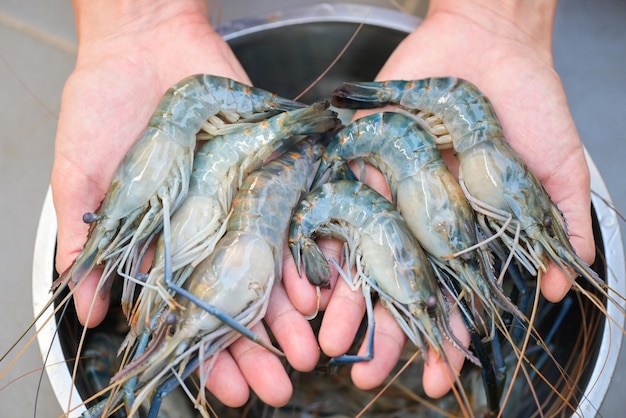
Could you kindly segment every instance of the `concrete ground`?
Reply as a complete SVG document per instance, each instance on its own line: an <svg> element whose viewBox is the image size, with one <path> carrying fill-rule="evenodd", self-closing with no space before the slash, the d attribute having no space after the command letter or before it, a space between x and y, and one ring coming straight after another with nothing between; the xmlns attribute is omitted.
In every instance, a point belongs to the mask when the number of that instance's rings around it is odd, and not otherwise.
<svg viewBox="0 0 626 418"><path fill-rule="evenodd" d="M0 292L0 352L4 352L11 342L32 318L31 273L34 243L39 216L48 186L53 157L53 145L62 87L74 64L76 49L76 39L71 1L56 1L54 7L44 0L1 0L0 8L0 126L4 126L0 135L0 197L3 215L0 219L0 265L4 266L5 291ZM624 136L626 129L626 74L626 3L619 0L568 0L560 3L556 20L554 39L554 58L556 68L562 78L580 135L618 208L626 209L626 184L623 177L625 153ZM0 417L53 417L62 413L53 394L47 376L39 381L42 360L34 345L16 366L0 381ZM286 5L317 3L310 1L245 2L232 0L224 3L223 21L271 11ZM626 389L626 358L623 354L600 414L607 417L623 416L623 394ZM423 3L413 2L423 12Z"/></svg>

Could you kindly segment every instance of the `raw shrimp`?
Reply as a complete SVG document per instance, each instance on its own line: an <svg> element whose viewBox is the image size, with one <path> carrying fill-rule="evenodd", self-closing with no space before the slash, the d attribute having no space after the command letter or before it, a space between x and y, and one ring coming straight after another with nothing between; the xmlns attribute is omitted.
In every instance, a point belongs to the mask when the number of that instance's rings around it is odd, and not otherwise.
<svg viewBox="0 0 626 418"><path fill-rule="evenodd" d="M97 265L106 263L103 281L113 272L116 266L121 266L138 246L161 228L164 205L168 205L172 212L181 204L187 193L196 142L196 134L207 121L217 121L219 116L228 123L263 118L282 111L303 107L300 103L281 98L272 93L221 77L210 75L193 75L182 80L167 91L149 121L146 130L132 146L117 168L108 192L95 213L86 213L83 218L85 222L92 224L86 244L74 262L55 283L55 287L68 282L78 283ZM216 125L218 134L223 121Z"/></svg>
<svg viewBox="0 0 626 418"><path fill-rule="evenodd" d="M496 285L479 252L482 247L458 257L449 256L475 246L478 242L475 230L476 224L474 214L461 189L443 161L431 135L407 115L393 112L384 112L370 115L352 122L334 136L322 158L314 183L328 176L335 177L334 171L345 172L345 161L358 159L370 164L380 170L388 182L394 203L411 231L432 261L439 267L447 270L456 278L462 289L470 295L477 294L482 304L496 310L495 301L518 315L523 316Z"/></svg>
<svg viewBox="0 0 626 418"><path fill-rule="evenodd" d="M541 184L505 139L498 119L490 101L477 87L465 80L454 78L429 78L414 81L395 80L378 82L346 83L336 89L333 94L333 105L338 107L373 108L395 103L408 110L419 110L432 113L442 120L449 133L459 161L459 181L464 192L474 210L486 218L486 234L497 234L524 266L531 271L546 271L548 259L567 272L568 267L577 272L618 306L621 302L608 294L605 283L598 276L583 260L578 257L570 243L562 214Z"/></svg>
<svg viewBox="0 0 626 418"><path fill-rule="evenodd" d="M308 279L312 284L321 285L328 283L330 269L324 255L314 242L314 238L321 236L337 238L347 243L349 256L348 269L355 267L358 273L351 283L355 289L360 286L366 299L369 320L370 346L373 335L373 318L371 312L369 291L373 288L379 295L382 302L392 314L412 342L426 354L428 344L436 353L444 355L442 333L454 343L454 338L448 330L446 308L432 268L423 251L408 229L405 222L391 203L364 183L350 180L338 180L318 186L299 205L290 228L289 245L299 272L303 265ZM466 356L473 358L465 349Z"/></svg>
<svg viewBox="0 0 626 418"><path fill-rule="evenodd" d="M320 134L336 128L340 123L333 111L327 110L329 102L319 102L307 108L283 113L235 132L216 137L204 144L197 152L193 167L188 196L171 220L172 231L169 244L172 250L172 266L175 281L179 286L197 265L211 253L217 242L223 235L226 221L233 197L246 175L255 169L275 151L300 139L302 135ZM145 285L139 297L131 323L137 334L141 333L150 319L168 300L163 280L164 268L164 236L159 241L153 265ZM127 280L123 305L128 310L134 290L135 281Z"/></svg>
<svg viewBox="0 0 626 418"><path fill-rule="evenodd" d="M86 213L82 220L91 224L86 244L72 264L53 284L54 294L26 330L0 359L4 359L60 294L68 283L78 283L97 265L105 265L99 285L100 291L111 284L107 281L115 271L128 276L122 269L127 261L143 250L142 245L161 229L164 207L171 213L182 203L187 194L196 143L196 133L202 128L216 134L231 131L234 123L257 121L287 110L302 108L304 104L279 97L273 93L246 85L224 77L200 74L187 77L167 90L149 121L146 129L132 146L120 163L115 173L109 190L95 213Z"/></svg>
<svg viewBox="0 0 626 418"><path fill-rule="evenodd" d="M115 376L113 380L117 385L138 374L140 390L133 404L131 413L179 366L184 370L188 360L198 355L209 357L228 347L241 334L224 325L223 320L229 318L239 323L241 327L251 327L264 317L273 283L281 277L284 244L292 212L308 185L317 161L323 150L321 146L305 139L296 144L292 150L281 155L247 177L233 200L233 214L229 217L225 235L218 243L213 253L194 269L186 284L184 292L177 291L178 308L164 313L152 341L145 353ZM209 370L205 370L201 375L203 386ZM195 295L193 300L187 298L187 294Z"/></svg>

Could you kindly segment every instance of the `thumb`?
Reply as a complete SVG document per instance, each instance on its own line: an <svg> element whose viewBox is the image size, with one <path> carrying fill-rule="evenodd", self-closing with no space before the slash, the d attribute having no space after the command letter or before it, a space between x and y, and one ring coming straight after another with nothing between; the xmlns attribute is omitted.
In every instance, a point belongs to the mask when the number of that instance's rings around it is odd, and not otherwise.
<svg viewBox="0 0 626 418"><path fill-rule="evenodd" d="M81 251L86 241L89 228L82 220L83 213L96 209L102 193L90 186L89 181L82 176L76 175L66 175L68 169L55 160L51 180L51 185L58 229L57 233L56 264L57 271L62 274L70 268ZM105 317L109 304L109 297L108 290L100 293L96 291L102 272L98 269L91 272L77 283L71 284L76 311L81 323L90 327L98 325Z"/></svg>

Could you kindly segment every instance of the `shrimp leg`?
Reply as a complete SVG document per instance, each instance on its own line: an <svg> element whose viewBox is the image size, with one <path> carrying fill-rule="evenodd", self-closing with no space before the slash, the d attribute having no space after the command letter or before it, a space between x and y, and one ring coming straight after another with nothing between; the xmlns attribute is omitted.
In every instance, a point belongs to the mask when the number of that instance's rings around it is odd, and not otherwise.
<svg viewBox="0 0 626 418"><path fill-rule="evenodd" d="M370 287L367 283L363 283L361 286L355 285L355 280L350 275L350 270L344 271L334 259L331 262L334 266L341 277L348 285L352 291L357 291L359 286L360 288L363 294L366 306L367 328L366 342L367 340L366 352L364 356L346 354L336 357L331 358L328 365L349 364L373 360L374 354L374 344L375 324L373 308L372 295ZM347 245L344 245L344 251L348 251ZM348 255L344 258L348 259Z"/></svg>

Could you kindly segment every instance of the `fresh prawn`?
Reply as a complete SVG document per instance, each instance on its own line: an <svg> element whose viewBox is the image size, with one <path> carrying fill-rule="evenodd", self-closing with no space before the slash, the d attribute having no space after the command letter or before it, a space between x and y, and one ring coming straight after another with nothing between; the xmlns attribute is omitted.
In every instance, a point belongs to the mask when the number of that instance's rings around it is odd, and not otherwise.
<svg viewBox="0 0 626 418"><path fill-rule="evenodd" d="M0 360L5 358L60 295L68 283L79 283L95 266L105 264L99 286L100 291L111 285L109 279L115 271L124 275L123 267L128 261L135 262L136 254L141 253L161 227L164 206L172 213L182 202L187 194L196 143L196 133L202 129L214 135L246 127L242 123L255 122L286 110L302 108L306 105L280 97L265 90L248 86L224 77L209 75L193 75L182 80L167 91L149 121L146 129L133 145L117 167L109 190L96 212L85 214L84 221L91 224L86 244L71 266L54 281L52 288L56 290L31 323ZM71 297L71 293L64 298L62 305ZM11 367L13 361L3 373Z"/></svg>
<svg viewBox="0 0 626 418"><path fill-rule="evenodd" d="M433 270L424 252L408 229L404 220L391 203L364 183L352 180L339 180L323 184L312 191L299 205L292 222L289 235L289 245L299 272L303 269L309 281L315 285L327 285L330 274L330 266L313 238L321 236L337 238L347 243L349 257L348 268L356 268L357 276L348 281L355 290L360 287L364 294L367 305L370 338L373 338L373 317L371 311L370 289L375 290L408 337L425 355L428 347L443 356L443 336L459 347L448 327L446 307ZM468 358L476 361L472 354L462 349ZM370 340L368 358L371 354L372 341ZM339 271L343 270L337 265Z"/></svg>
<svg viewBox="0 0 626 418"><path fill-rule="evenodd" d="M185 292L177 291L177 307L161 314L152 342L144 354L121 370L113 379L114 386L121 384L138 375L140 387L131 409L131 416L143 401L180 366L189 372L188 361L199 356L209 357L226 348L242 334L224 325L224 320L229 318L247 328L251 327L264 317L273 283L281 278L284 245L292 211L307 188L317 160L324 148L305 138L290 149L248 176L234 198L232 213L228 220L225 235L220 239L211 255L195 268L185 284ZM211 367L200 373L203 387ZM155 416L159 405L157 401L151 409L149 416ZM176 376L173 380L183 379L187 376ZM269 196L281 196L270 200ZM165 395L160 393L159 400Z"/></svg>
<svg viewBox="0 0 626 418"><path fill-rule="evenodd" d="M314 184L327 176L334 177L336 171L346 172L345 162L357 159L370 164L382 172L389 185L393 202L405 220L408 227L431 260L440 268L448 270L470 297L477 295L483 305L495 312L497 303L519 316L523 316L491 278L493 274L487 267L483 257L478 253L483 247L457 257L449 257L472 247L476 248L478 242L475 216L461 189L443 161L432 136L406 114L391 112L383 112L369 115L352 122L335 134L321 160Z"/></svg>
<svg viewBox="0 0 626 418"><path fill-rule="evenodd" d="M608 293L606 284L576 253L570 243L563 216L542 185L506 140L494 109L488 98L474 85L468 81L450 77L409 80L393 80L377 82L345 83L334 90L332 103L337 107L364 108L375 108L390 104L412 111L422 111L434 114L443 121L459 161L459 182L473 209L487 221L482 222L486 234L499 236L519 261L531 272L547 270L547 261L551 260L569 276L567 269L571 268L590 283L618 307L624 297L618 296L619 300Z"/></svg>
<svg viewBox="0 0 626 418"><path fill-rule="evenodd" d="M91 224L88 237L83 249L72 264L55 283L53 288L69 282L78 283L96 266L106 262L103 281L118 267L126 262L134 250L161 228L164 204L168 205L172 212L182 203L187 194L196 143L196 134L208 123L214 122L215 133L219 133L224 121L230 123L263 118L282 111L303 107L304 105L279 97L272 93L237 82L227 78L210 75L194 75L186 78L167 90L149 121L146 129L132 146L118 166L109 189L96 212L84 214L83 220Z"/></svg>
<svg viewBox="0 0 626 418"><path fill-rule="evenodd" d="M322 101L305 108L283 113L231 133L215 137L202 145L196 153L187 197L170 221L172 230L169 244L171 249L173 280L180 286L195 267L212 252L218 240L222 237L233 196L248 173L259 167L274 151L285 148L305 135L319 134L335 129L340 123L333 111L327 109L329 102ZM140 334L151 318L168 300L163 280L164 268L164 237L160 236L152 267L133 310L131 324L136 333ZM136 280L125 281L126 286L122 302L126 310L130 310Z"/></svg>

